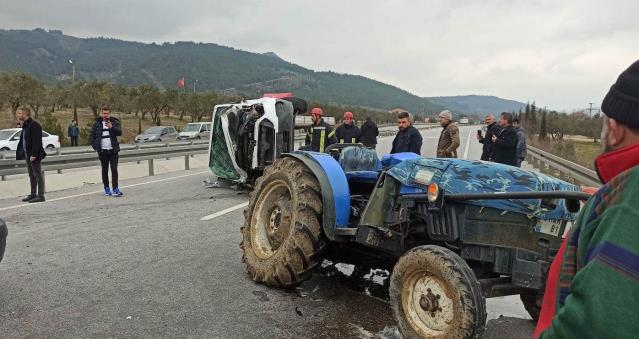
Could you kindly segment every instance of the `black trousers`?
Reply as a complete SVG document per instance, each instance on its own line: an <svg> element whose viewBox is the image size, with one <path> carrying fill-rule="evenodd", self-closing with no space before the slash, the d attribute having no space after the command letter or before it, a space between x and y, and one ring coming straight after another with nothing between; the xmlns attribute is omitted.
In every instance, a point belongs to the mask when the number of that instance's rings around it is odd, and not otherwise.
<svg viewBox="0 0 639 339"><path fill-rule="evenodd" d="M28 173L30 181L30 188L31 190L30 195L35 196L37 192L37 196L44 196L44 181L42 173L41 164L41 160L31 161L28 156L26 160L27 165Z"/></svg>
<svg viewBox="0 0 639 339"><path fill-rule="evenodd" d="M78 136L72 136L70 137L71 141L71 146L78 146Z"/></svg>
<svg viewBox="0 0 639 339"><path fill-rule="evenodd" d="M105 188L109 186L109 178L108 176L109 166L111 169L112 180L111 181L113 189L118 187L118 171L117 169L119 156L118 152L111 150L103 150L99 152L99 158L101 163L102 173L102 180Z"/></svg>

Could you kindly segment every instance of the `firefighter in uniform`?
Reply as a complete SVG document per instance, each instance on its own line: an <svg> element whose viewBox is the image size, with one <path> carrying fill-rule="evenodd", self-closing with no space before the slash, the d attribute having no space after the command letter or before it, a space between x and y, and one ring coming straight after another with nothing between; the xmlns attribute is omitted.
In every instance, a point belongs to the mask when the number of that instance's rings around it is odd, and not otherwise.
<svg viewBox="0 0 639 339"><path fill-rule="evenodd" d="M459 130L456 124L452 122L453 118L451 112L447 110L443 110L439 115L440 124L443 128L439 140L437 150L437 157L442 158L457 158L457 150L460 145Z"/></svg>
<svg viewBox="0 0 639 339"><path fill-rule="evenodd" d="M335 134L329 124L322 119L323 113L321 108L316 107L311 110L311 119L313 123L307 130L304 149L317 152L323 152L330 145L336 143Z"/></svg>
<svg viewBox="0 0 639 339"><path fill-rule="evenodd" d="M353 122L353 112L345 112L343 116L343 124L336 128L335 133L336 138L338 143L358 143L360 138L360 128L356 126Z"/></svg>

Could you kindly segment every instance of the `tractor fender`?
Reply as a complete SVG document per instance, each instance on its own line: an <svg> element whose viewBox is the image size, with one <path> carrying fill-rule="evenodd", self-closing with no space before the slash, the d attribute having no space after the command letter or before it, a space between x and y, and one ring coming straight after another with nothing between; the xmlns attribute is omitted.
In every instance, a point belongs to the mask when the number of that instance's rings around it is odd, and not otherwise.
<svg viewBox="0 0 639 339"><path fill-rule="evenodd" d="M350 215L350 194L348 182L344 172L340 165L332 156L325 153L302 151L296 151L282 156L294 158L304 163L312 172L319 182L322 196L323 210L322 227L326 236L330 240L335 240L335 228L347 228Z"/></svg>

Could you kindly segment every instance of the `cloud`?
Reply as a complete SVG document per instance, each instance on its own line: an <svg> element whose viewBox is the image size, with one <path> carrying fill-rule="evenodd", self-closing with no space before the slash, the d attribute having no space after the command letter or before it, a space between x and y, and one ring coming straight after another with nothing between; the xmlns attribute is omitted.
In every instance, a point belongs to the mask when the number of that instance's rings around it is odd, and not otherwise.
<svg viewBox="0 0 639 339"><path fill-rule="evenodd" d="M460 0L436 1L400 0L304 1L284 0L192 1L80 1L62 0L47 4L33 0L5 3L0 18L3 28L33 28L62 29L65 33L80 36L104 36L149 42L160 42L182 40L212 42L257 52L273 51L291 62L317 70L326 70L363 75L398 86L416 94L426 96L468 94L488 94L520 100L530 99L553 108L568 110L586 106L588 102L600 102L608 88L622 70L639 57L639 26L635 24L639 3L633 0L613 1L534 1L512 0L464 1Z"/></svg>

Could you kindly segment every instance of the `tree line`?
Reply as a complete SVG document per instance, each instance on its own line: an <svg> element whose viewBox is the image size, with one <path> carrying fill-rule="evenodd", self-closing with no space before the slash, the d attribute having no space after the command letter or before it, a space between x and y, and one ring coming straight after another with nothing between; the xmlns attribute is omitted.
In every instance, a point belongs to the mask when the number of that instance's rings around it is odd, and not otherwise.
<svg viewBox="0 0 639 339"><path fill-rule="evenodd" d="M565 135L579 135L592 138L594 142L598 142L603 122L603 117L598 113L591 116L582 112L574 112L569 114L537 107L534 101L532 103L528 102L524 110L518 112L513 112L520 120L522 125L526 130L530 137L536 137L539 141L552 140L563 140Z"/></svg>
<svg viewBox="0 0 639 339"><path fill-rule="evenodd" d="M227 95L213 91L202 91L198 92L180 89L162 89L152 85L130 86L95 80L81 80L66 84L48 85L25 73L2 73L0 77L0 111L7 105L10 113L13 117L19 107L24 106L31 108L34 118L42 120L47 130L55 134L64 135L60 126L52 113L62 109L73 109L74 120L79 121L77 108L87 108L95 118L99 116L101 107L109 106L112 111L138 117L139 132L141 132L142 120L150 119L153 124L160 125L162 117L174 114L179 119L190 118L191 122L200 121L210 115L215 105L240 101L243 97L235 95ZM331 116L340 121L345 110L354 112L356 120L364 120L367 116L379 122L391 122L395 120L395 116L384 111L355 106L309 101L309 107L322 106L326 116Z"/></svg>

